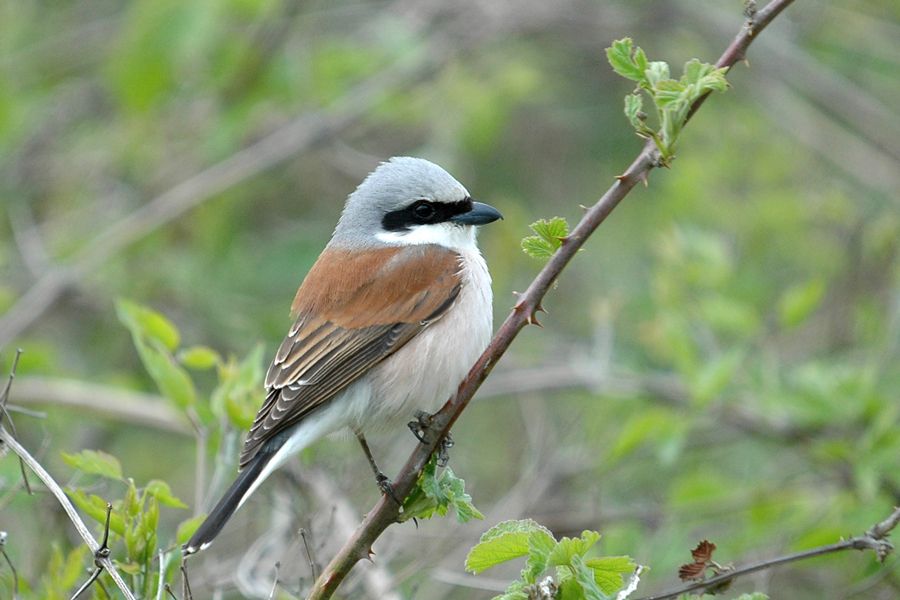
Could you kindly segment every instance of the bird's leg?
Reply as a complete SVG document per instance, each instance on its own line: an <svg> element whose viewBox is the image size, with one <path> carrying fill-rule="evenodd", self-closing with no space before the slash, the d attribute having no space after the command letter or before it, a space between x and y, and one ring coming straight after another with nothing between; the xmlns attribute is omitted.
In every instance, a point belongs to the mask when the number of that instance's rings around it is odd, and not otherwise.
<svg viewBox="0 0 900 600"><path fill-rule="evenodd" d="M394 492L392 483L388 477L378 468L364 435L358 431L354 432L371 467L375 476L376 482L382 493L388 495L397 505L402 506L402 502L398 498Z"/></svg>
<svg viewBox="0 0 900 600"><path fill-rule="evenodd" d="M415 413L415 419L408 423L408 427L420 443L427 443L425 436L432 423L433 415L418 409ZM446 466L449 461L449 450L454 444L449 432L440 441L437 449L438 465L442 467Z"/></svg>

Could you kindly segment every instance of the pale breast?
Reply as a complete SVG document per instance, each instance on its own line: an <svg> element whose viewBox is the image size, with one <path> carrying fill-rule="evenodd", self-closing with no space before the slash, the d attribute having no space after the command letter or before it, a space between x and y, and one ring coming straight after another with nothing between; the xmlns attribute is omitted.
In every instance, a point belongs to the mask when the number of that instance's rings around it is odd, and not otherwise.
<svg viewBox="0 0 900 600"><path fill-rule="evenodd" d="M391 424L397 420L410 420L417 409L433 412L449 398L490 341L492 330L492 299L491 280L484 259L475 248L459 251L463 285L455 304L441 317L394 354L374 368L368 378L372 395L364 429Z"/></svg>

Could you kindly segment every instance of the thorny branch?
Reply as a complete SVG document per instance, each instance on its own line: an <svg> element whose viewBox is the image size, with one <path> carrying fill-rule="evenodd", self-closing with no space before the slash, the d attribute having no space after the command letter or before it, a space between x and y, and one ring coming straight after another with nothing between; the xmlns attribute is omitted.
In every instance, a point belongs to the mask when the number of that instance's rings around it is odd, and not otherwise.
<svg viewBox="0 0 900 600"><path fill-rule="evenodd" d="M711 589L715 589L743 575L802 560L852 549L857 550L873 550L882 562L892 552L894 547L888 539L891 532L900 522L900 507L896 507L887 518L871 527L865 534L835 543L796 553L760 562L726 572L706 580L691 584L675 590L656 595L645 597L637 600L668 600L687 593L701 593Z"/></svg>
<svg viewBox="0 0 900 600"><path fill-rule="evenodd" d="M632 163L585 215L525 291L495 335L488 347L472 368L454 395L433 418L426 432L425 441L418 445L394 481L394 492L401 497L408 495L433 452L520 331L528 324L537 324L536 313L542 310L541 301L554 282L588 238L638 182L646 182L649 172L659 164L659 153L650 140ZM397 520L399 509L393 501L383 496L319 577L308 600L323 600L331 597L356 563L371 556L371 546L384 530ZM794 0L774 0L749 19L716 63L717 67L731 67L743 58L748 47L764 28ZM691 108L691 115L701 106L707 96L702 96Z"/></svg>

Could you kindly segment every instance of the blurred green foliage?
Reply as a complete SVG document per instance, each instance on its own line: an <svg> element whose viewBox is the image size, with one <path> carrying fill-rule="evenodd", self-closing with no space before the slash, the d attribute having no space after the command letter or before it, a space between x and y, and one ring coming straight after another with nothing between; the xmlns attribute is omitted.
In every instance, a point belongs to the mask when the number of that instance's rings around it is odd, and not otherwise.
<svg viewBox="0 0 900 600"><path fill-rule="evenodd" d="M84 515L97 500L159 506L158 523L122 526L147 536L114 548L114 558L172 546L189 534L188 511L169 505L147 488L201 512L234 469L239 436L261 401L262 372L287 328L291 295L329 237L346 196L378 161L399 153L435 159L507 217L479 237L494 279L496 320L502 319L539 266L518 249L530 223L558 214L573 224L642 147L621 106L631 87L607 66L603 50L626 35L669 64L714 60L743 22L742 3L565 0L560 3L304 3L282 0L88 2L73 3L6 2L0 5L0 325L23 295L50 272L72 274L65 293L0 350L0 365L8 369L15 346L25 349L10 404L40 403L46 419L13 413L20 437L62 484L85 495ZM798 1L750 47L749 61L729 73L730 92L712 97L679 136L677 158L621 204L578 256L545 301L544 329L527 328L454 429L453 466L489 523L532 517L559 539L599 530L598 556L627 555L646 566L637 595L678 586L677 569L700 538L716 541L718 560L738 563L827 543L867 529L900 500L900 214L897 209L900 6L887 0L867 0L849 5ZM340 538L331 508L287 476L267 482L210 551L192 564L196 597L269 597L278 559L281 597L297 597ZM50 497L22 493L18 463L0 460L0 524L25 597L66 598L86 576L91 559ZM466 588L441 574L458 573L486 525L443 519L397 526L397 537L378 542L376 560L403 598L491 598L497 591ZM289 125L307 130L358 113L252 177L230 170L228 184L95 263L79 263L92 244L116 243L115 224L131 218L147 224L157 213L138 212L178 184ZM793 599L897 597L900 563L859 552L771 570L767 579L737 581L730 597L755 590ZM153 395L160 412L173 410L187 435L38 391L64 378ZM293 463L296 472L325 471L361 515L376 499L367 466L352 441L323 440ZM405 432L373 440L389 474L399 467L415 440ZM279 555L253 553L274 529L289 537ZM506 583L519 577L514 564L490 571ZM0 562L0 596L9 596L11 573ZM309 560L295 534L301 526L312 536ZM367 595L359 579L344 590L348 598ZM113 480L97 471L121 465ZM208 478L196 486L203 459Z"/></svg>

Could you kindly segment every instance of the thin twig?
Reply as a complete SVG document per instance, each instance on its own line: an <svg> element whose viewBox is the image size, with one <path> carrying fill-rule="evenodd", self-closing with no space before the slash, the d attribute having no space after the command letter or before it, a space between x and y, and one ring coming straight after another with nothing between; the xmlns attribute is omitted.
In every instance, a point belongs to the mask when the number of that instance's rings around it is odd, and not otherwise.
<svg viewBox="0 0 900 600"><path fill-rule="evenodd" d="M15 354L8 378L0 399L0 427L4 421L8 422L13 436L17 437L17 432L12 418L7 409L8 399L12 384L15 378L18 365L23 350L18 348ZM23 483L26 490L29 495L34 495L30 485L24 463L19 457L19 465Z"/></svg>
<svg viewBox="0 0 900 600"><path fill-rule="evenodd" d="M5 550L5 546L7 541L7 532L3 530L0 534L0 552L11 570L13 579L13 597L14 599L18 597L19 584L17 571Z"/></svg>
<svg viewBox="0 0 900 600"><path fill-rule="evenodd" d="M28 453L4 427L0 426L0 440L8 446L35 473L57 500L85 543L96 557L101 546L93 536L62 489L38 461ZM104 558L97 558L127 600L135 600L135 596L130 590L116 568L112 560L108 556Z"/></svg>
<svg viewBox="0 0 900 600"><path fill-rule="evenodd" d="M75 600L96 581L102 572L104 568L98 566L94 568L90 576L76 591L72 596L71 600Z"/></svg>
<svg viewBox="0 0 900 600"><path fill-rule="evenodd" d="M317 569L307 538L307 532L304 528L300 528L298 532L301 538L305 551L312 578L314 581L317 577Z"/></svg>
<svg viewBox="0 0 900 600"><path fill-rule="evenodd" d="M418 445L394 481L394 492L401 497L408 495L423 468L438 445L520 331L528 324L537 324L536 313L542 309L541 300L587 239L637 183L646 181L648 173L659 164L659 154L652 141L648 141L632 163L585 215L521 296L509 316L500 327L488 347L475 364L454 395L432 419L425 442ZM382 497L318 578L308 600L323 600L331 597L356 563L370 556L371 546L384 530L397 520L399 509L392 500ZM729 68L744 57L747 48L763 29L794 0L774 0L757 13L753 23L745 25L715 64ZM694 113L706 99L704 95L692 105L690 114Z"/></svg>
<svg viewBox="0 0 900 600"><path fill-rule="evenodd" d="M843 541L780 557L763 561L720 574L707 580L688 585L678 589L638 599L639 600L665 600L676 598L682 594L713 589L740 576L794 562L820 556L852 549L859 550L874 550L882 563L893 550L893 546L887 539L892 530L900 523L900 507L897 507L887 518L869 529L865 534L847 539Z"/></svg>
<svg viewBox="0 0 900 600"><path fill-rule="evenodd" d="M182 576L182 590L183 600L192 600L193 598L188 575L186 567L186 562L183 558L180 569Z"/></svg>
<svg viewBox="0 0 900 600"><path fill-rule="evenodd" d="M94 553L94 570L88 579L72 596L71 600L75 600L96 581L104 569L104 564L100 561L103 559L109 559L110 554L110 550L108 546L110 522L111 517L112 505L107 502L105 523L104 530L104 535L100 546Z"/></svg>
<svg viewBox="0 0 900 600"><path fill-rule="evenodd" d="M276 561L274 568L274 575L272 587L269 595L267 600L274 600L276 591L277 591L279 582L279 575L281 564L279 561Z"/></svg>

